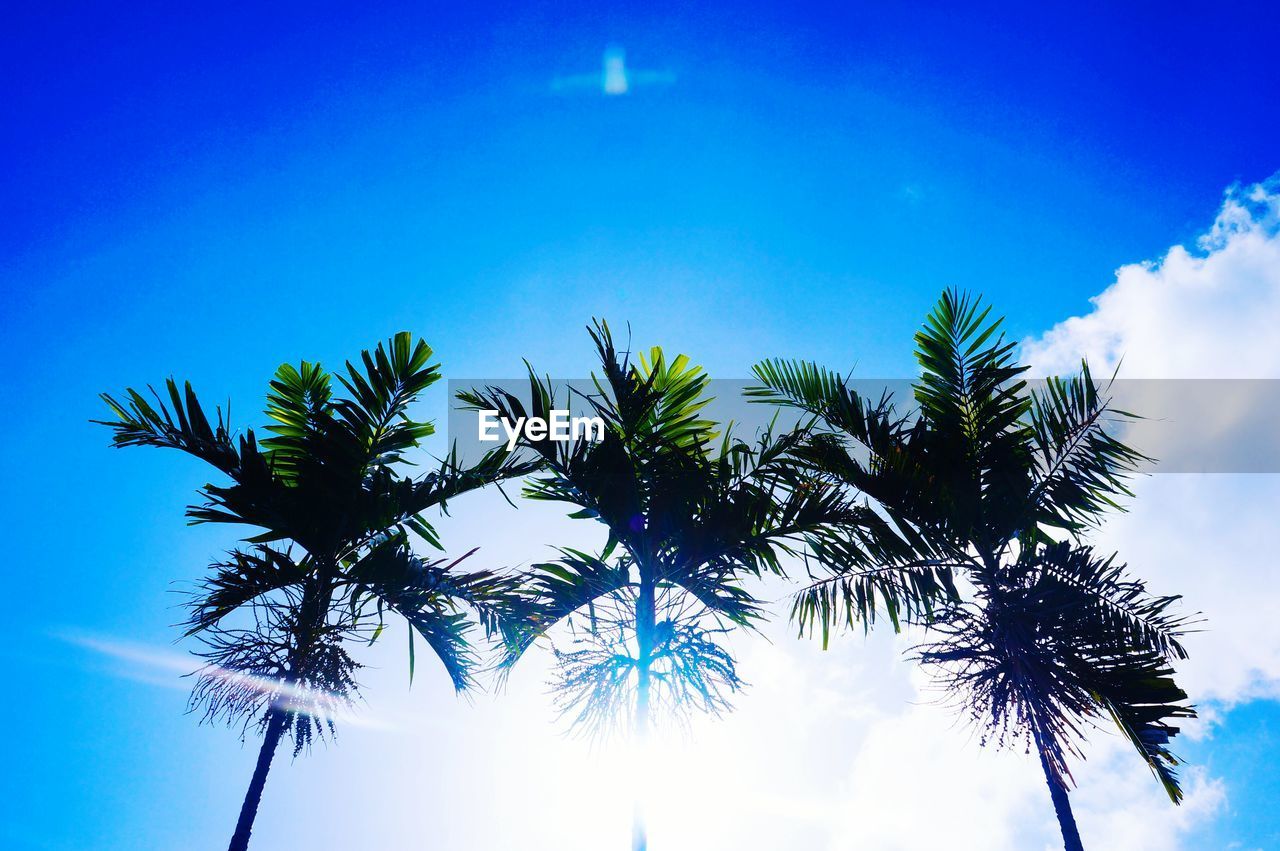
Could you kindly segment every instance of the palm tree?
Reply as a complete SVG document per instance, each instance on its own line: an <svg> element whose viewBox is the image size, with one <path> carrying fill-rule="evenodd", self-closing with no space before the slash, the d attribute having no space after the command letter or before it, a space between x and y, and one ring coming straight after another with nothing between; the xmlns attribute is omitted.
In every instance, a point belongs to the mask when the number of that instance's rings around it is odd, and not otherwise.
<svg viewBox="0 0 1280 851"><path fill-rule="evenodd" d="M797 436L764 434L754 446L715 432L716 426L700 414L709 402L707 375L681 355L670 360L658 347L637 362L616 347L608 326L600 321L589 329L604 373L583 397L606 427L599 442L523 438L523 450L535 454L545 467L525 488L528 498L569 503L578 509L572 516L601 522L609 537L600 553L561 548L556 560L532 567L524 585L530 589L523 628L513 632L505 666L509 666L554 625L566 622L573 637L568 650L557 650L558 674L552 688L562 712L571 715L574 728L598 734L615 727L629 727L639 753L656 715L683 717L696 710L718 715L729 708L731 695L742 686L733 657L720 641L729 629L752 626L762 615L760 604L743 585L744 578L781 572L780 556L796 552L804 539L833 537L832 529L857 527L867 519L864 510L847 502L838 486L797 478L794 466L783 460ZM510 392L491 387L458 394L471 408L494 411L510 423L527 416L546 417L556 404L551 380L539 378L530 367L531 408ZM648 848L642 789L637 796L632 848Z"/></svg>
<svg viewBox="0 0 1280 851"><path fill-rule="evenodd" d="M411 532L438 548L440 543L422 512L470 490L529 470L498 452L465 469L452 454L434 471L413 479L401 474L405 453L434 431L431 423L412 419L407 408L440 376L428 346L403 332L334 376L317 364L281 365L270 383L266 412L272 436L259 442L251 429L235 437L220 408L211 423L191 386L167 380L168 401L129 389L121 400L105 395L115 447L142 445L178 449L211 465L228 483L203 486L203 503L187 509L191 523L231 523L255 529L190 593L186 635L200 639L205 666L199 671L190 704L209 720L240 724L242 736L252 728L263 737L260 752L229 848L246 849L274 752L283 736L292 736L294 756L333 728L334 717L356 697L359 665L347 650L353 642L377 640L390 612L408 622L410 679L413 671L415 633L435 652L459 692L471 687L478 658L471 642L475 619L493 631L516 590L512 580L484 571L463 573L454 562L420 560L410 548ZM334 378L346 394L334 393Z"/></svg>
<svg viewBox="0 0 1280 851"><path fill-rule="evenodd" d="M913 391L917 409L910 416L897 413L890 393L869 401L838 375L808 363L770 361L758 365L754 398L801 408L826 425L795 456L820 475L834 475L871 499L902 536L913 556L884 567L903 572L930 569L953 572L968 584L964 600L952 585L951 600L926 612L914 607L905 614L928 627L918 658L936 672L944 692L984 731L984 741L1032 746L1039 756L1067 850L1082 849L1068 794L1071 778L1068 762L1095 721L1109 719L1127 737L1175 803L1182 798L1169 741L1179 730L1169 722L1195 715L1173 678L1172 661L1186 656L1179 639L1189 621L1170 612L1176 597L1151 595L1113 556L1100 556L1084 538L1130 492L1125 481L1147 459L1112 435L1115 425L1133 416L1116 410L1085 364L1080 374L1030 389L999 326L979 301L948 291L916 336L916 355L923 372ZM793 613L803 629L873 618L877 604L865 585L878 571L857 566L836 569L798 594ZM897 622L896 599L887 606Z"/></svg>

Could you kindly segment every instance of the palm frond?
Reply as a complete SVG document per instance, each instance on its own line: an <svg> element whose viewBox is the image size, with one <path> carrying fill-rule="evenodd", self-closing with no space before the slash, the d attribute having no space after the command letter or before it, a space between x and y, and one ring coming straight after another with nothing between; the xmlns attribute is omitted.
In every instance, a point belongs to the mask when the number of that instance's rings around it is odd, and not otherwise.
<svg viewBox="0 0 1280 851"><path fill-rule="evenodd" d="M154 405L141 393L131 388L125 390L125 400L118 400L109 394L100 395L116 419L92 421L111 428L113 446L119 447L144 445L178 449L207 462L227 475L234 475L240 467L240 456L221 408L215 410L215 424L211 423L189 382L184 383L182 391L171 377L164 382L169 400L168 404L150 387ZM252 440L251 431L246 438Z"/></svg>
<svg viewBox="0 0 1280 851"><path fill-rule="evenodd" d="M864 397L850 386L846 378L835 372L809 361L773 359L760 362L752 368L759 384L746 387L744 394L750 401L794 408L817 417L828 427L869 448L887 445L885 439L894 429L901 428L905 420L896 416L893 397L887 389L875 400Z"/></svg>
<svg viewBox="0 0 1280 851"><path fill-rule="evenodd" d="M824 649L828 649L831 634L839 629L852 629L859 623L865 632L873 626L881 612L888 618L895 632L900 631L904 622L930 623L937 606L957 602L959 597L954 578L956 570L965 565L936 560L921 562L837 570L811 582L793 595L790 616L802 637L811 637L817 628Z"/></svg>
<svg viewBox="0 0 1280 851"><path fill-rule="evenodd" d="M1171 609L1182 598L1178 595L1162 596L1150 594L1142 581L1127 576L1124 564L1117 561L1115 555L1104 558L1097 557L1091 547L1060 542L1039 549L1027 559L1044 575L1075 588L1080 596L1078 605L1093 608L1088 620L1118 635L1137 652L1149 650L1171 659L1184 659L1188 657L1180 639L1194 621L1191 617L1173 613Z"/></svg>
<svg viewBox="0 0 1280 851"><path fill-rule="evenodd" d="M337 375L350 397L335 402L337 416L358 440L370 458L385 464L400 460L403 450L416 446L420 440L435 431L430 422L412 420L407 414L407 408L420 393L440 378L439 367L428 363L433 351L424 341L402 331L385 344L379 343L373 352L361 352L361 365L346 362L346 375Z"/></svg>
<svg viewBox="0 0 1280 851"><path fill-rule="evenodd" d="M617 593L631 584L629 565L625 559L609 560L609 555L596 556L575 549L563 548L557 560L533 565L521 580L527 594L512 622L502 667L508 668L518 660L528 648L552 626L599 599Z"/></svg>
<svg viewBox="0 0 1280 851"><path fill-rule="evenodd" d="M213 565L213 574L202 581L190 596L186 635L190 636L211 627L236 610L260 597L285 588L301 586L311 573L305 557L301 564L295 561L289 551L276 549L265 545L258 545L249 550L237 549L230 552L227 560Z"/></svg>
<svg viewBox="0 0 1280 851"><path fill-rule="evenodd" d="M454 560L427 561L415 556L403 535L393 535L378 544L344 571L342 582L351 588L350 608L357 612L373 603L380 633L384 612L395 612L410 625L410 677L412 681L416 664L412 632L424 639L444 666L457 690L464 691L475 686L474 674L479 664L479 658L469 634L475 624L467 613L468 609L476 613L482 626L491 633L501 631L512 616L519 599L519 589L515 580L489 571L464 572L456 569L475 549Z"/></svg>
<svg viewBox="0 0 1280 851"><path fill-rule="evenodd" d="M916 335L916 357L923 371L914 391L923 425L913 440L939 491L947 494L950 527L969 540L998 541L1020 527L1029 488L1030 457L1024 436L1024 419L1030 406L1022 375L1027 368L1016 363L1013 354L1017 343L1006 342L1000 333L1001 319L989 321L990 308L967 296L948 290L926 319L924 327Z"/></svg>
<svg viewBox="0 0 1280 851"><path fill-rule="evenodd" d="M274 435L261 443L268 453L273 469L281 476L291 481L296 478L299 465L308 459L324 436L315 433L326 425L330 415L331 392L329 375L319 364L303 361L297 368L287 363L279 366L269 384L266 413L273 422L265 428Z"/></svg>
<svg viewBox="0 0 1280 851"><path fill-rule="evenodd" d="M1181 761L1169 748L1170 740L1178 734L1180 728L1172 725L1171 720L1196 718L1195 709L1186 703L1188 696L1173 680L1174 671L1162 655L1157 653L1127 652L1100 668L1095 684L1097 698L1106 708L1112 719L1140 754L1173 803L1181 803L1183 796L1177 773Z"/></svg>
<svg viewBox="0 0 1280 851"><path fill-rule="evenodd" d="M1073 531L1095 524L1107 510L1124 510L1118 498L1132 496L1126 482L1142 463L1151 460L1119 440L1110 432L1134 416L1111 408L1109 399L1094 380L1086 363L1082 363L1081 374L1067 378L1052 377L1046 380L1044 388L1031 394L1030 423L1035 456L1034 483L1031 501L1037 522Z"/></svg>

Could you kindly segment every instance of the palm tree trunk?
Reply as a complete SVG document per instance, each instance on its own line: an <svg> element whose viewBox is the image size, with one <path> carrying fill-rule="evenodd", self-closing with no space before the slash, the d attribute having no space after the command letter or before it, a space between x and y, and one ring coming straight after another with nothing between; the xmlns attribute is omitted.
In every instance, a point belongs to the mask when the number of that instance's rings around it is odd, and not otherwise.
<svg viewBox="0 0 1280 851"><path fill-rule="evenodd" d="M646 576L646 572L642 568L636 611L636 630L638 650L636 715L634 720L633 743L637 757L638 786L634 799L632 851L647 851L648 847L645 805L649 790L648 751L647 742L649 726L650 692L650 667L652 659L653 635L656 624L656 607L654 582Z"/></svg>
<svg viewBox="0 0 1280 851"><path fill-rule="evenodd" d="M297 638L287 667L281 671L280 685L287 687L299 680L299 671L304 671L317 634L324 622L332 591L333 559L321 560L320 575L307 583L299 609L300 623L310 624L310 628ZM229 846L229 851L246 851L272 761L288 719L288 712L273 704L269 710L268 721L252 778L244 800L236 828Z"/></svg>
<svg viewBox="0 0 1280 851"><path fill-rule="evenodd" d="M1038 748L1042 765L1064 841L1064 851L1083 851L1082 843L1071 807L1067 790L1051 767L1043 748Z"/></svg>
<svg viewBox="0 0 1280 851"><path fill-rule="evenodd" d="M284 731L286 720L286 712L272 708L250 785L246 794L235 830L229 846L229 851L246 851L267 777L276 749Z"/></svg>
<svg viewBox="0 0 1280 851"><path fill-rule="evenodd" d="M632 851L647 851L648 847L645 803L648 793L648 772L644 769L647 762L647 747L645 743L648 724L648 678L645 677L638 697L635 730L635 745L637 749L639 764L639 782L633 806Z"/></svg>

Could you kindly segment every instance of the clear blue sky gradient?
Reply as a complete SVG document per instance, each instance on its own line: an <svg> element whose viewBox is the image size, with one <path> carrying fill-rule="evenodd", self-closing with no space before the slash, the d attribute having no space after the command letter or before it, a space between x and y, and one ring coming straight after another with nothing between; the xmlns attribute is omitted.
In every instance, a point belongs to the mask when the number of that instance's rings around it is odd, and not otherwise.
<svg viewBox="0 0 1280 851"><path fill-rule="evenodd" d="M340 360L404 327L428 338L451 379L511 376L524 356L554 375L583 375L590 353L581 327L594 315L632 324L639 340L687 352L720 377L743 377L760 356L804 356L867 374L911 375L910 334L945 285L984 292L1022 337L1082 311L1120 264L1155 256L1210 222L1226 185L1263 179L1280 167L1280 63L1274 62L1275 4L972 5L962 18L936 5L790 8L790 4L594 4L571 14L552 4L407 4L371 12L315 3L192 7L170 4L7 8L0 35L0 279L7 413L0 422L6 550L0 646L11 691L2 704L9 789L0 799L0 844L20 848L180 848L170 778L193 773L240 787L244 768L217 761L226 733L202 730L180 712L183 695L112 677L50 634L71 627L158 643L175 638L170 580L192 578L229 540L224 530L183 528L181 511L205 472L176 456L107 450L96 393L177 376L191 379L209 401L233 398L239 423L254 424L268 374L284 359ZM1185 749L1227 775L1233 809L1209 828L1202 847L1272 847L1280 837L1280 783L1252 757L1276 737L1277 707L1254 703L1235 712L1214 741ZM589 91L553 93L554 77L594 72L608 43L623 44L631 67L674 72L676 81L610 99ZM229 814L197 814L221 838ZM444 411L442 385L429 405Z"/></svg>

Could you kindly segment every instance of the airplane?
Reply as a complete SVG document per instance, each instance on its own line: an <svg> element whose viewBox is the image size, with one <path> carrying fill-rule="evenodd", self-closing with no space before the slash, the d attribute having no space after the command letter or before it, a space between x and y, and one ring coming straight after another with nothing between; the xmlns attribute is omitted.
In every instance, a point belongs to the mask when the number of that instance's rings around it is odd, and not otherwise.
<svg viewBox="0 0 1280 851"><path fill-rule="evenodd" d="M669 71L641 71L631 70L626 67L624 48L612 44L604 50L601 72L560 77L552 80L552 90L563 91L594 89L607 96L624 95L636 87L651 85L668 85L675 82L675 74Z"/></svg>

